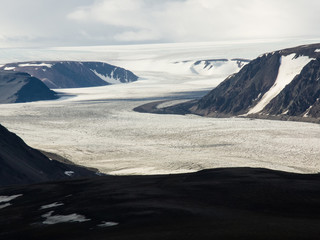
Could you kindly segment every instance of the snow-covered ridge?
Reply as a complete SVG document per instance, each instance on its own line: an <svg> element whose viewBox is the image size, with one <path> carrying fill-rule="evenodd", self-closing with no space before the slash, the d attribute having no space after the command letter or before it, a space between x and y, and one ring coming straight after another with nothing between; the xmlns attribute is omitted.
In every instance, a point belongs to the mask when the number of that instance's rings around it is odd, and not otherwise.
<svg viewBox="0 0 320 240"><path fill-rule="evenodd" d="M245 65L250 61L248 60L234 59L228 60L230 59L214 59L212 60L204 60L195 62L190 68L193 73L203 75L211 75L216 74L227 75L232 74L237 72Z"/></svg>
<svg viewBox="0 0 320 240"><path fill-rule="evenodd" d="M231 74L237 73L243 66L247 64L251 60L243 59L207 59L203 60L189 60L173 62L174 68L175 73L190 74L194 75L207 76L219 76L225 78Z"/></svg>
<svg viewBox="0 0 320 240"><path fill-rule="evenodd" d="M45 67L50 68L54 65L53 64L43 63L23 63L25 64L20 64L17 66L22 67Z"/></svg>
<svg viewBox="0 0 320 240"><path fill-rule="evenodd" d="M278 75L274 84L269 90L269 91L264 94L261 99L247 114L253 114L258 113L264 109L268 103L280 93L285 87L287 85L293 80L295 76L299 74L302 70L313 58L309 58L308 56L300 56L296 58L296 54L295 53L285 56L281 56L280 61L280 65Z"/></svg>

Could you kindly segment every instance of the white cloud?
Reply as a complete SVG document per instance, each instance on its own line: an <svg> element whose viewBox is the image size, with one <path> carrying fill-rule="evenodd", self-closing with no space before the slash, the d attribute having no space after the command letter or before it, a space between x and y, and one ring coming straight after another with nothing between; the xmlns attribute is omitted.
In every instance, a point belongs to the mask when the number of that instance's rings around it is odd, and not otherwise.
<svg viewBox="0 0 320 240"><path fill-rule="evenodd" d="M146 30L140 30L136 31L127 31L119 33L114 36L114 39L121 42L128 42L145 41L151 41L158 40L160 37L157 33L152 31Z"/></svg>
<svg viewBox="0 0 320 240"><path fill-rule="evenodd" d="M134 0L136 1L128 0L109 0L107 1L97 1L94 5L87 7L80 7L76 10L68 15L69 19L74 19L80 21L92 21L100 22L105 24L126 27L144 27L147 23L148 18L141 15L143 11L147 9L145 5L143 0Z"/></svg>
<svg viewBox="0 0 320 240"><path fill-rule="evenodd" d="M234 39L292 37L314 34L320 34L315 21L320 20L319 16L312 18L308 17L310 11L310 7L319 7L320 5L316 0L306 2L301 0L271 0L267 1L259 0L214 0L154 1L150 5L150 0L100 0L89 6L81 7L70 13L68 17L73 20L104 24L108 26L118 26L120 32L116 33L114 39L118 41L124 41L128 40L133 41L155 40L164 41L204 41L230 39Z"/></svg>
<svg viewBox="0 0 320 240"><path fill-rule="evenodd" d="M175 42L198 41L217 41L226 40L297 37L320 37L320 29L317 25L320 20L318 12L320 8L320 1L316 0L232 0L103 0L72 0L64 1L58 4L56 0L1 0L0 15L0 46L13 45L21 46L32 45L38 46L71 45L89 45L140 42Z"/></svg>

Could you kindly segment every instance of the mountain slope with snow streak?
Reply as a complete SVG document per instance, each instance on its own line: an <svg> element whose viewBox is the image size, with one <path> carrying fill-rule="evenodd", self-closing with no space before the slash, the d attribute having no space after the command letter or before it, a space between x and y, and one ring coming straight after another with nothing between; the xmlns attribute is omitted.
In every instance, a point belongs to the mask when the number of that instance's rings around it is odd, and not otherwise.
<svg viewBox="0 0 320 240"><path fill-rule="evenodd" d="M291 82L295 76L300 74L301 70L313 59L307 56L295 57L294 53L287 56L281 56L280 61L280 65L278 75L276 80L274 84L267 93L264 94L258 104L257 104L247 113L250 114L258 113L264 109L266 105L268 105L270 101L276 97L285 87L286 86L291 83Z"/></svg>
<svg viewBox="0 0 320 240"><path fill-rule="evenodd" d="M46 61L44 62L24 62L12 63L4 65L0 69L4 70L8 70L21 72L25 72L42 80L48 87L53 89L62 88L69 88L88 87L101 86L118 83L126 83L135 81L139 78L130 71L116 66L101 62L87 62L65 61Z"/></svg>
<svg viewBox="0 0 320 240"><path fill-rule="evenodd" d="M311 44L282 50L264 54L253 60L242 68L238 73L231 75L204 97L199 100L171 107L166 110L170 112L191 113L200 115L216 117L241 116L246 116L262 118L271 118L320 122L320 70L319 65L320 59L319 44Z"/></svg>

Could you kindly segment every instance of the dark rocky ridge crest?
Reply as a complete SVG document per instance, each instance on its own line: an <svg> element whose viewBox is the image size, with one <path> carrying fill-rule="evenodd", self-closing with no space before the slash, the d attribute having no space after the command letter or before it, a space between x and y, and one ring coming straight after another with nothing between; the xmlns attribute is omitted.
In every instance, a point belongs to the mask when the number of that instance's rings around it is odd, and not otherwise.
<svg viewBox="0 0 320 240"><path fill-rule="evenodd" d="M21 72L26 72L40 79L50 88L69 88L88 87L103 86L111 84L114 82L125 83L136 81L139 78L133 73L125 69L102 62L88 62L66 61L35 61L31 62L24 62L10 63L5 65L0 68L4 70L8 69Z"/></svg>

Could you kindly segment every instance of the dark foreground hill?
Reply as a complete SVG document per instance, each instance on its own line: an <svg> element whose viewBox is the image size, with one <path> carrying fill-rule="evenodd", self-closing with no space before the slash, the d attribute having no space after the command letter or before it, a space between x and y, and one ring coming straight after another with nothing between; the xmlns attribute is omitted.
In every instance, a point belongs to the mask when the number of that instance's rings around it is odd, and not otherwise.
<svg viewBox="0 0 320 240"><path fill-rule="evenodd" d="M297 239L318 239L320 235L320 174L306 175L261 169L241 168L230 168L200 171L196 173L188 174L153 176L107 176L90 179L74 180L4 188L0 189L0 239L21 239L28 240L59 239L63 240L76 239L114 239L133 240L196 239L216 239L253 240L270 239L274 240Z"/></svg>
<svg viewBox="0 0 320 240"><path fill-rule="evenodd" d="M193 101L159 110L153 110L153 112L164 113L175 113L184 114L191 113L205 116L218 117L245 116L263 118L306 121L320 122L320 44L315 44L311 45L305 45L264 54L253 60L242 68L238 73L230 76L210 92L199 100Z"/></svg>
<svg viewBox="0 0 320 240"><path fill-rule="evenodd" d="M38 79L34 77L32 77L28 74L19 72L9 71L0 70L0 103L16 103L36 101L45 100L50 100L57 99L56 93L50 89Z"/></svg>
<svg viewBox="0 0 320 240"><path fill-rule="evenodd" d="M37 150L34 149L25 144L23 140L13 133L12 133L0 124L0 186L15 184L23 184L57 180L74 178L75 177L81 177L96 176L95 173L84 168L73 165L64 164L54 160L51 160Z"/></svg>
<svg viewBox="0 0 320 240"><path fill-rule="evenodd" d="M139 78L133 73L123 68L100 62L87 62L65 61L35 61L33 62L26 62L10 63L3 66L0 69L5 70L10 70L29 73L31 75L40 79L50 88L68 88L89 87L102 86L117 83L126 83L135 81Z"/></svg>

